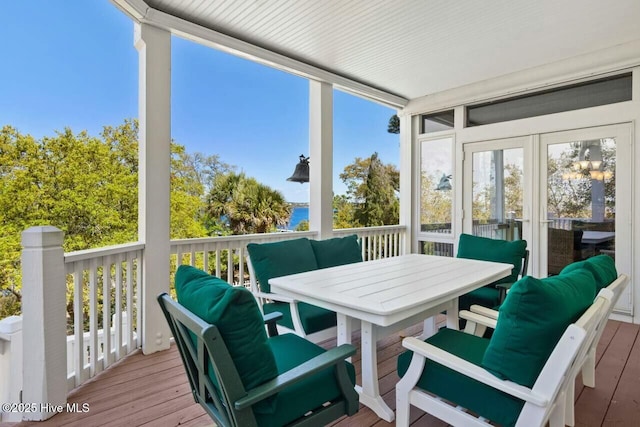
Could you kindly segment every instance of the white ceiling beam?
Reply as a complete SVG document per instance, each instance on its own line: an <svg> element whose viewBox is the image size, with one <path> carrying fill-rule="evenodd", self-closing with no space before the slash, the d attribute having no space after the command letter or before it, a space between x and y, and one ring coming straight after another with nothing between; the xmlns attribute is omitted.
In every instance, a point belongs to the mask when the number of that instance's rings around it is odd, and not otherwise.
<svg viewBox="0 0 640 427"><path fill-rule="evenodd" d="M336 88L363 98L374 101L393 108L402 108L409 102L406 98L372 87L352 79L249 43L218 32L152 8L141 0L110 0L122 11L138 22L156 26L167 30L180 37L238 56L309 79L330 83Z"/></svg>

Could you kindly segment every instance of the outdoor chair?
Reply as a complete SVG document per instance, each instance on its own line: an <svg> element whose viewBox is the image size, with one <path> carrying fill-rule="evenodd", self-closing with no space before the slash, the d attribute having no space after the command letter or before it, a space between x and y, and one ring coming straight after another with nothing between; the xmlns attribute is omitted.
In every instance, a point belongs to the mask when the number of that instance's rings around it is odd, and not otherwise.
<svg viewBox="0 0 640 427"><path fill-rule="evenodd" d="M247 261L250 277L251 290L259 304L261 311L266 314L280 311L283 315L276 325L281 332L292 332L313 342L320 342L336 336L337 317L334 312L284 296L272 293L269 283L271 278L357 262L362 262L361 248L356 235L346 237L320 240L311 240L304 238L287 240L279 242L247 245L248 254Z"/></svg>
<svg viewBox="0 0 640 427"><path fill-rule="evenodd" d="M510 263L514 266L510 275L497 281L467 293L459 298L459 310L468 310L474 304L490 308L496 308L502 303L510 286L517 281L520 276L526 275L529 253L526 249L527 244L525 240L510 241L480 237L462 233L459 240L457 257L496 262Z"/></svg>
<svg viewBox="0 0 640 427"><path fill-rule="evenodd" d="M582 245L582 240L583 230L568 230L548 228L548 259L547 268L548 274L559 274L562 269L569 264L586 258L593 254L587 249L583 250Z"/></svg>
<svg viewBox="0 0 640 427"><path fill-rule="evenodd" d="M501 308L498 320L488 319L486 326L496 326L491 340L454 330L443 329L423 342L415 338L406 338L402 345L410 350L398 357L398 373L402 378L396 387L397 410L396 417L398 426L409 426L409 405L414 405L454 426L485 426L497 424L507 426L565 426L565 413L572 411L574 379L591 347L604 326L611 301L611 291L604 288L594 300L596 285L594 275L584 268L539 280L528 276L515 283ZM463 317L469 314L468 321L482 319L474 313L462 312Z"/></svg>
<svg viewBox="0 0 640 427"><path fill-rule="evenodd" d="M218 426L320 426L325 425L345 415L352 415L358 411L358 396L354 389L356 371L345 359L355 354L355 348L350 345L342 345L328 351L294 334L289 334L267 337L264 322L274 322L281 314L273 313L263 318L251 293L245 288L232 286L222 280L190 266L180 266L176 274L176 291L179 303L165 293L158 296L158 301L169 324L184 365L195 401L201 405Z"/></svg>

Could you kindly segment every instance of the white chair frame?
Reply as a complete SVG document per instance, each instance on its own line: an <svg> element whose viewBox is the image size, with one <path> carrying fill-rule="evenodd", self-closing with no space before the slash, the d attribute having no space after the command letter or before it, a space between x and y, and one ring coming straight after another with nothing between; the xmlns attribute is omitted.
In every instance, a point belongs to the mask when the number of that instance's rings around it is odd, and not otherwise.
<svg viewBox="0 0 640 427"><path fill-rule="evenodd" d="M250 289L255 298L263 315L263 304L272 301L289 303L289 308L291 312L292 321L294 330L278 324L277 327L279 333L293 333L312 342L317 343L333 338L337 337L337 327L328 328L311 334L307 334L302 325L299 313L298 306L299 301L289 297L272 293L266 293L261 291L257 280L256 275L249 256L245 256L250 277Z"/></svg>
<svg viewBox="0 0 640 427"><path fill-rule="evenodd" d="M569 325L551 354L532 388L525 387L510 381L502 380L482 368L432 345L414 338L403 339L403 346L414 352L409 368L403 377L396 386L396 426L409 426L409 408L413 405L454 426L490 426L490 421L467 412L464 408L450 404L437 396L432 395L417 387L427 359L434 361L496 389L520 399L526 402L516 423L517 427L543 426L548 422L551 427L564 426L569 397L573 406L573 393L575 376L582 367L586 355L606 322L606 315L612 302L612 292L605 288L598 296L592 304L576 323ZM486 326L495 325L496 320L471 313L476 320L481 321L488 319Z"/></svg>
<svg viewBox="0 0 640 427"><path fill-rule="evenodd" d="M604 327L624 289L629 282L629 277L621 273L617 279L610 284L606 288L611 294L602 294L610 296L611 302L605 315L603 323L598 329L597 334L587 352L584 356L581 364L582 382L585 387L595 388L595 375L596 353L597 346L603 332ZM479 305L474 305L470 307L471 312L461 313L461 317L471 319L467 323L465 332L474 334L478 336L482 336L487 327L495 328L495 324L499 316L499 312ZM572 387L567 394L567 405L565 417L565 422L567 426L575 426L574 400L575 392L575 387Z"/></svg>

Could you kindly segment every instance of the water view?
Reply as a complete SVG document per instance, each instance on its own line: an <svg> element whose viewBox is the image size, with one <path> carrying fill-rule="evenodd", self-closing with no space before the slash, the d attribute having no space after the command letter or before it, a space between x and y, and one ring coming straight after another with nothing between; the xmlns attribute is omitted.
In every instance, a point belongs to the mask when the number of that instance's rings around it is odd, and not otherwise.
<svg viewBox="0 0 640 427"><path fill-rule="evenodd" d="M289 222L287 226L287 230L293 230L303 221L309 221L309 206L294 206L291 214Z"/></svg>

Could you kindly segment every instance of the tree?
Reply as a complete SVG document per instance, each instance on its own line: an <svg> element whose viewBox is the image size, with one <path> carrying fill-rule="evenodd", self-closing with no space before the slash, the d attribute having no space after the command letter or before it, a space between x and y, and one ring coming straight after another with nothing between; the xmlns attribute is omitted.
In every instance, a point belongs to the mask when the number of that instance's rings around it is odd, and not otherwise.
<svg viewBox="0 0 640 427"><path fill-rule="evenodd" d="M243 173L230 172L216 176L207 200L208 213L213 223L219 224L224 223L233 234L265 233L275 231L277 227L286 225L291 213L291 206L284 200L284 196L280 192L260 183L253 178L249 178Z"/></svg>
<svg viewBox="0 0 640 427"><path fill-rule="evenodd" d="M452 212L452 191L448 190L437 190L438 184L442 177L427 174L424 170L421 177L421 198L420 221L422 231L431 231L450 228Z"/></svg>
<svg viewBox="0 0 640 427"><path fill-rule="evenodd" d="M390 133L395 134L399 134L400 132L400 122L399 117L395 114L391 116L389 120L387 132Z"/></svg>
<svg viewBox="0 0 640 427"><path fill-rule="evenodd" d="M22 230L35 225L54 225L65 232L63 247L67 252L129 242L138 240L138 124L136 120L127 120L117 127L105 126L100 137L93 137L84 132L75 134L68 127L52 136L38 140L7 125L0 130L0 316L18 313L21 295L20 238ZM202 216L205 212L204 191L212 175L228 167L216 157L190 156L182 146L172 142L171 181L171 238L201 237L207 234L202 224ZM69 284L69 299L74 288Z"/></svg>
<svg viewBox="0 0 640 427"><path fill-rule="evenodd" d="M334 195L333 202L333 209L334 213L333 218L333 228L338 229L358 227L360 226L354 218L354 206L346 195Z"/></svg>
<svg viewBox="0 0 640 427"><path fill-rule="evenodd" d="M377 152L367 159L356 158L353 164L347 165L340 177L347 187L347 195L354 208L354 221L361 226L371 226L397 224L399 220L399 200L398 196L399 186L399 172L393 164L383 164L380 160Z"/></svg>

